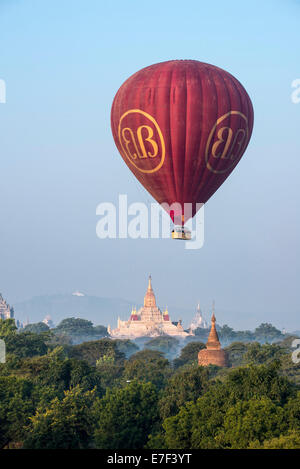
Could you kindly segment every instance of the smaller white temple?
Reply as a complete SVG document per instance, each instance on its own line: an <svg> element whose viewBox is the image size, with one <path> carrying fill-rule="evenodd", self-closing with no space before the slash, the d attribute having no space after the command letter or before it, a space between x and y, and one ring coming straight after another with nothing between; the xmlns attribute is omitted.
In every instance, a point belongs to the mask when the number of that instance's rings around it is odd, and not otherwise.
<svg viewBox="0 0 300 469"><path fill-rule="evenodd" d="M204 318L200 307L200 305L198 302L196 313L189 327L190 331L193 331L197 329L197 328L201 328L205 329L208 328L208 324Z"/></svg>
<svg viewBox="0 0 300 469"><path fill-rule="evenodd" d="M43 320L42 322L48 326L49 328L53 328L55 327L50 315L47 315Z"/></svg>

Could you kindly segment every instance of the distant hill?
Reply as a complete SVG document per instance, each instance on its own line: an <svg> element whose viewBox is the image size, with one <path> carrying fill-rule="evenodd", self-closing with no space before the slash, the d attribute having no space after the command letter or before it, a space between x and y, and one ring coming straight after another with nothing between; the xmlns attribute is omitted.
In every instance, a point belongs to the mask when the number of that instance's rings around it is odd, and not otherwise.
<svg viewBox="0 0 300 469"><path fill-rule="evenodd" d="M15 317L23 322L28 318L30 323L38 322L44 319L46 315L50 315L53 322L56 326L62 319L69 317L76 317L90 320L96 325L106 325L110 324L116 327L117 318L120 316L125 318L129 317L133 303L127 300L116 298L104 298L85 295L81 296L70 294L51 295L39 296L14 304Z"/></svg>

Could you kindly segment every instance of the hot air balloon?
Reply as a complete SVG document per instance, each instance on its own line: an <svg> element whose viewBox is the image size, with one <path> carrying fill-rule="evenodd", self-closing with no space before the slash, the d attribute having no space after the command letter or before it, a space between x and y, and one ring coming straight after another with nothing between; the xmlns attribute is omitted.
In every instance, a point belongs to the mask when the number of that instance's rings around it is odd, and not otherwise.
<svg viewBox="0 0 300 469"><path fill-rule="evenodd" d="M225 70L212 65L193 60L173 60L152 65L139 71L126 80L117 92L112 105L111 116L111 124L114 141L124 161L139 181L159 204L163 204L177 227L173 232L173 238L185 238L184 222L196 214L197 208L196 203L206 203L227 178L241 159L248 145L253 127L253 107L247 92L238 80ZM192 209L188 214L176 209L176 204L191 204Z"/></svg>

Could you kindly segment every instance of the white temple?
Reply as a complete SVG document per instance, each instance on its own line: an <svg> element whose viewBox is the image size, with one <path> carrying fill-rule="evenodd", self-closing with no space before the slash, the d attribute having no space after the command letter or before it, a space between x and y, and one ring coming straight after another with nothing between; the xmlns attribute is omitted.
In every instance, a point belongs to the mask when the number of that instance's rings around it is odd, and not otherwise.
<svg viewBox="0 0 300 469"><path fill-rule="evenodd" d="M172 323L167 309L163 312L157 307L154 293L152 288L151 277L149 275L148 288L144 300L144 306L139 309L138 311L134 308L128 321L122 321L119 317L116 329L111 330L110 326L108 326L108 333L114 338L134 338L147 336L152 337L163 335L169 335L183 338L194 334L185 332L180 321L176 325Z"/></svg>
<svg viewBox="0 0 300 469"><path fill-rule="evenodd" d="M1 319L5 320L10 318L14 318L14 311L12 307L10 307L3 298L1 294L0 295L0 319Z"/></svg>
<svg viewBox="0 0 300 469"><path fill-rule="evenodd" d="M53 328L55 327L50 315L47 315L43 320L42 322L48 326L49 328Z"/></svg>
<svg viewBox="0 0 300 469"><path fill-rule="evenodd" d="M208 324L205 320L202 314L201 307L200 309L200 305L198 302L196 313L190 325L189 329L192 331L196 330L198 328L208 328Z"/></svg>

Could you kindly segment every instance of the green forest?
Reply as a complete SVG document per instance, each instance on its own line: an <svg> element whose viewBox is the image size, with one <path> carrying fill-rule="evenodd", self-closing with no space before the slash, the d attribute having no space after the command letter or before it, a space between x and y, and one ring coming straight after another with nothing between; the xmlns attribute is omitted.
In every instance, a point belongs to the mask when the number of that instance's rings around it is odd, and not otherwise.
<svg viewBox="0 0 300 469"><path fill-rule="evenodd" d="M110 339L105 328L80 319L69 318L64 320L53 330L41 323L29 325L22 330L17 330L13 319L0 320L0 337L6 343L6 362L0 364L0 447L8 449L81 449L89 448L108 449L283 449L300 448L300 364L292 362L292 343L295 337L281 332L269 324L263 324L254 331L235 332L226 325L219 329L219 336L228 354L230 367L222 368L215 366L199 367L197 363L198 350L205 347L206 331L198 331L194 338L180 343L177 339L163 336L137 342Z"/></svg>

